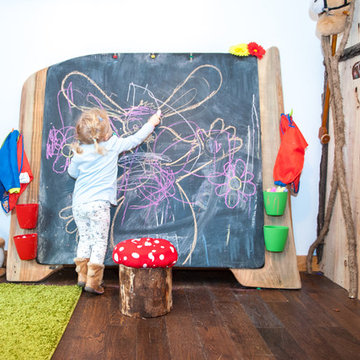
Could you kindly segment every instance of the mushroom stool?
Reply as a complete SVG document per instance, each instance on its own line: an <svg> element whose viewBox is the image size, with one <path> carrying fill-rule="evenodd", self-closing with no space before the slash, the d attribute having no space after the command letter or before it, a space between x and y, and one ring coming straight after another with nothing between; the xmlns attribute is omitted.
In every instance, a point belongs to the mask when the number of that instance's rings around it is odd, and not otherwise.
<svg viewBox="0 0 360 360"><path fill-rule="evenodd" d="M161 316L167 314L172 309L172 268L178 259L178 255L175 247L167 240L156 238L140 238L136 239L128 239L117 244L114 248L112 257L114 262L119 264L120 302L120 307L121 313L127 316L139 318L151 318Z"/></svg>

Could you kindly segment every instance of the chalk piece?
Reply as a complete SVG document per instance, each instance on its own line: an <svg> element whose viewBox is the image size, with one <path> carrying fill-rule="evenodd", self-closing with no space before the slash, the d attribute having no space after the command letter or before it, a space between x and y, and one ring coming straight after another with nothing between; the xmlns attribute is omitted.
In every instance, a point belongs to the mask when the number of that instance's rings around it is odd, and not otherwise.
<svg viewBox="0 0 360 360"><path fill-rule="evenodd" d="M156 113L157 116L161 116L161 114L162 114L160 109L158 109Z"/></svg>

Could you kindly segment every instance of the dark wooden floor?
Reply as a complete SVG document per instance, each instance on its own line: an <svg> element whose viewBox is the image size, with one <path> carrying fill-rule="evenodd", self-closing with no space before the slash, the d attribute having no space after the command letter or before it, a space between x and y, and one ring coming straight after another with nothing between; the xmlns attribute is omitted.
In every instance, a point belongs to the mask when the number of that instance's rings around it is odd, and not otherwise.
<svg viewBox="0 0 360 360"><path fill-rule="evenodd" d="M214 359L218 360L229 359L360 359L360 301L347 298L347 292L321 275L311 275L301 274L303 286L301 290L283 290L247 289L238 284L230 271L173 270L173 310L165 316L151 319L134 319L121 315L119 308L119 289L117 268L105 270L106 291L104 295L96 296L84 292L81 297L62 339L52 359L56 360L73 359L146 359L163 360L172 359L187 360ZM53 284L75 284L74 268L64 268L42 283Z"/></svg>

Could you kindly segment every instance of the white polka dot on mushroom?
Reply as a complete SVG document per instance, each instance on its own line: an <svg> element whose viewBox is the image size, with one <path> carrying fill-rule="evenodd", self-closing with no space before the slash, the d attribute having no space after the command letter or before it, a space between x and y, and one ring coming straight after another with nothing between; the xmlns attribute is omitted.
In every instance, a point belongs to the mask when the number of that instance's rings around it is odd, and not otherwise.
<svg viewBox="0 0 360 360"><path fill-rule="evenodd" d="M160 260L164 260L164 258L165 258L163 254L162 253L159 257Z"/></svg>
<svg viewBox="0 0 360 360"><path fill-rule="evenodd" d="M124 247L120 247L119 250L120 252L124 250Z"/></svg>
<svg viewBox="0 0 360 360"><path fill-rule="evenodd" d="M137 253L135 252L134 251L131 255L132 257L137 259L138 258L141 256Z"/></svg>
<svg viewBox="0 0 360 360"><path fill-rule="evenodd" d="M117 253L115 253L114 256L115 261L118 262L119 258Z"/></svg>

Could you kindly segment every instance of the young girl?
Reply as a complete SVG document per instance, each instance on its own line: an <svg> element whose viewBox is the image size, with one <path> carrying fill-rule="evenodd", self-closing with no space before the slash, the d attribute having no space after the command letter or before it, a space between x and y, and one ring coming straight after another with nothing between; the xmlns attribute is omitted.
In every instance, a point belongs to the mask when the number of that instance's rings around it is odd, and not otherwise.
<svg viewBox="0 0 360 360"><path fill-rule="evenodd" d="M147 123L136 133L126 138L119 138L113 134L106 111L95 108L83 112L76 125L76 136L78 143L73 144L73 156L68 171L69 175L76 179L73 195L72 208L73 214L79 233L79 241L77 251L77 256L74 260L78 277L78 285L83 287L86 291L97 294L101 294L105 291L101 285L104 271L104 259L106 254L110 221L110 204L116 205L117 173L118 154L132 149L142 143L153 131L160 121L160 111L150 117Z"/></svg>

